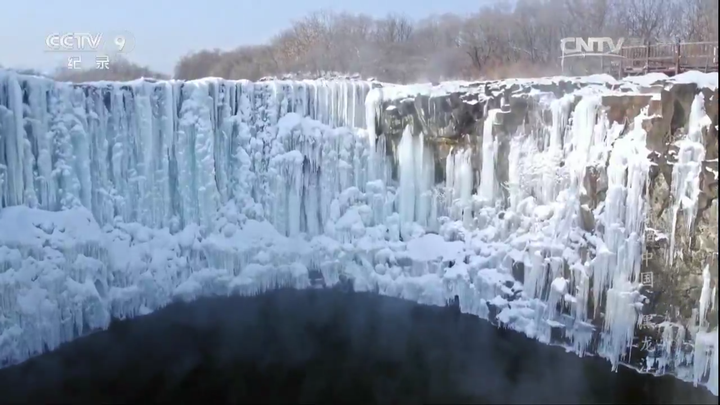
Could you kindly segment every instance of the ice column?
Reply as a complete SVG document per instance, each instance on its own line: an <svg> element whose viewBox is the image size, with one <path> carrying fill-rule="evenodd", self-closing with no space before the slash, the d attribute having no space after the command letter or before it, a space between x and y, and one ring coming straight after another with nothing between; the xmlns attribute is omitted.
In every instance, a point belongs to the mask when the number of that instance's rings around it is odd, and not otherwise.
<svg viewBox="0 0 720 405"><path fill-rule="evenodd" d="M447 210L453 218L457 219L466 215L471 215L471 205L473 178L473 173L471 165L471 161L472 149L452 149L446 158L446 184Z"/></svg>
<svg viewBox="0 0 720 405"><path fill-rule="evenodd" d="M433 190L434 184L434 174L435 168L434 163L433 148L425 143L425 134L421 132L415 140L416 148L415 158L416 172L415 170L418 197L416 211L416 220L422 227L427 227L431 219L431 211L433 204L434 194Z"/></svg>
<svg viewBox="0 0 720 405"><path fill-rule="evenodd" d="M23 125L22 91L15 74L10 74L4 83L0 82L0 89L5 90L4 94L0 94L0 102L5 101L9 108L0 105L0 127L3 133L0 139L3 141L6 161L6 166L0 169L5 171L5 195L6 205L15 205L22 204L24 200L24 157L25 153L24 142L25 133Z"/></svg>
<svg viewBox="0 0 720 405"><path fill-rule="evenodd" d="M605 244L604 251L596 260L594 268L595 281L594 286L596 303L600 302L600 294L608 285L604 326L604 332L600 349L611 361L615 368L627 349L631 346L638 317L637 306L641 307L641 296L637 289L639 283L642 253L644 248L644 222L646 207L647 178L651 164L648 158L650 152L646 147L646 133L642 126L642 121L646 116L647 111L643 111L635 120L633 129L626 135L615 142L607 168L608 188L602 220L605 226L603 240Z"/></svg>
<svg viewBox="0 0 720 405"><path fill-rule="evenodd" d="M415 218L416 180L415 147L411 128L408 124L403 133L398 148L400 186L398 191L399 209L401 224L413 222Z"/></svg>
<svg viewBox="0 0 720 405"><path fill-rule="evenodd" d="M239 190L231 190L233 143L232 134L239 130L252 138L245 147L255 176L248 194L267 209L270 205L267 171L278 119L290 112L297 112L330 124L361 127L366 123L364 98L370 89L369 83L354 80L297 82L285 81L253 83L245 81L231 82L218 79L206 79L184 82L136 82L76 85L2 71L0 75L0 102L2 206L24 204L55 210L82 204L91 210L99 222L104 224L116 217L156 227L175 217L182 223L207 223L216 208ZM363 188L366 181L366 153L363 146L350 151L355 155L347 161L355 172L346 179Z"/></svg>
<svg viewBox="0 0 720 405"><path fill-rule="evenodd" d="M497 109L490 109L484 122L482 144L482 164L480 184L478 191L478 195L480 199L490 203L494 202L496 190L495 167L495 160L497 153L498 144L493 133L493 125L495 125L497 113L501 110Z"/></svg>
<svg viewBox="0 0 720 405"><path fill-rule="evenodd" d="M522 180L521 176L522 170L522 164L521 160L523 143L520 137L515 136L510 143L510 149L508 159L508 177L509 199L509 205L512 210L516 209L522 198L522 191L521 184Z"/></svg>
<svg viewBox="0 0 720 405"><path fill-rule="evenodd" d="M570 187L577 190L582 188L587 166L592 162L592 155L595 138L595 127L597 123L598 112L601 106L601 100L600 96L586 96L579 101L574 110L571 130L566 133L564 142L565 146L566 164L568 168L570 179Z"/></svg>
<svg viewBox="0 0 720 405"><path fill-rule="evenodd" d="M376 115L382 104L382 89L372 89L368 94L365 101L365 122L367 130L370 152L369 158L370 162L369 167L368 179L371 180L383 179L384 175L381 170L379 173L378 167L382 168L380 164L379 160L384 159L384 154L381 154L380 151L376 151L377 138Z"/></svg>
<svg viewBox="0 0 720 405"><path fill-rule="evenodd" d="M705 112L704 103L704 97L702 93L697 93L691 106L688 127L688 134L686 139L679 140L674 144L678 147L677 160L673 165L672 180L672 189L673 203L671 212L672 218L672 223L668 263L672 264L674 259L678 213L682 208L686 232L691 232L697 210L697 202L700 191L700 176L705 155L705 148L703 144L703 127L713 124Z"/></svg>
<svg viewBox="0 0 720 405"><path fill-rule="evenodd" d="M710 266L709 264L704 267L702 277L703 282L701 292L697 313L698 317L697 330L694 341L693 364L693 381L695 385L701 383L707 377L707 388L716 395L718 394L718 332L717 327L711 331L709 329L709 323L707 319L707 315L714 303L713 301L716 297L716 289L711 287L712 279L710 271Z"/></svg>
<svg viewBox="0 0 720 405"><path fill-rule="evenodd" d="M554 202L558 192L558 169L563 158L562 144L566 123L568 119L570 102L571 98L566 97L552 101L550 106L552 114L552 125L549 132L549 140L543 161L542 180L542 198L544 203Z"/></svg>

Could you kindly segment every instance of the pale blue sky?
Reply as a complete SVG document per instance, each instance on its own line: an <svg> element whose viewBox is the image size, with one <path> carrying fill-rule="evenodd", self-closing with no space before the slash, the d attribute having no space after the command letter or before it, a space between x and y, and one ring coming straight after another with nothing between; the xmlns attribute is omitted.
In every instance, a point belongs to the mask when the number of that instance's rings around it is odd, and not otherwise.
<svg viewBox="0 0 720 405"><path fill-rule="evenodd" d="M74 32L105 32L130 31L135 38L135 49L127 56L131 60L169 74L179 57L191 51L208 48L230 49L239 45L264 42L295 19L300 18L312 11L322 9L363 13L375 16L383 16L389 13L400 13L416 19L447 12L463 14L475 11L493 0L256 0L113 0L3 0L3 20L0 26L0 66L49 70L65 62L68 56L45 52L45 38L51 33Z"/></svg>

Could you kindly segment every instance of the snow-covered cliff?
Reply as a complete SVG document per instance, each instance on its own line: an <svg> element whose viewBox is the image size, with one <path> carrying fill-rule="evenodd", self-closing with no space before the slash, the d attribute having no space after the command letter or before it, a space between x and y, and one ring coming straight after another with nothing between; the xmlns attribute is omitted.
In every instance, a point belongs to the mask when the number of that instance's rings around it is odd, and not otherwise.
<svg viewBox="0 0 720 405"><path fill-rule="evenodd" d="M191 299L202 294L257 293L281 284L302 288L348 281L353 287L440 306L456 299L463 310L545 342L563 344L580 354L596 353L610 360L704 384L717 395L717 89L717 76L685 75L652 87L650 77L617 83L606 77L407 86L378 85L354 80L240 82L210 79L187 82L151 82L67 84L0 71L0 362L14 363L108 323L111 316L134 316L152 311L174 299ZM663 315L649 318L666 270L678 259L702 275L681 280L695 285L698 292L665 305ZM686 259L682 241L715 210L714 246L705 254ZM658 121L674 119L664 104L683 109L678 92L686 82L700 82L690 87L687 121L664 126L676 130L657 145ZM665 168L669 208L656 213L652 190L659 167ZM667 238L662 266L655 270L650 245ZM658 218L668 218L673 229L665 234L659 231ZM714 158L714 199L709 180ZM693 310L686 316L682 304Z"/></svg>

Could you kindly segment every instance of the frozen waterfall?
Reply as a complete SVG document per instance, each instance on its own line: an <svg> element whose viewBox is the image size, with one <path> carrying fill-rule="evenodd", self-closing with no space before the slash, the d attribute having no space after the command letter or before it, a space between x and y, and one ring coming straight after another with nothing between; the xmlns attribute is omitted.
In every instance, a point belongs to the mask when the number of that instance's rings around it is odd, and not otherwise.
<svg viewBox="0 0 720 405"><path fill-rule="evenodd" d="M616 366L629 361L646 301L641 280L651 163L643 121L650 112L644 110L629 127L608 120L602 102L603 87L584 93L542 100L552 122L532 132L503 133L502 108L488 108L475 136L477 145L456 143L441 157L430 133L404 122L399 134L389 134L382 121L389 101L414 96L414 88L352 80L250 82L221 80L69 84L0 70L0 365L18 362L109 323L110 317L129 317L148 313L174 300L216 294L256 294L282 284L295 287L330 286L346 280L358 291L370 291L441 306L458 297L461 309L547 343L561 344L580 354L600 354ZM646 355L656 373L672 373L717 392L717 333L705 319L718 297L708 275L703 277L698 323L693 330L669 322L661 327L663 349ZM686 138L678 142L678 161L673 167L673 222L681 210L688 222L696 210L699 174L706 151L700 138L707 119L698 94ZM587 172L604 172L608 192L601 205L590 207ZM693 340L690 352L679 346Z"/></svg>
<svg viewBox="0 0 720 405"><path fill-rule="evenodd" d="M164 227L176 223L182 227L189 223L209 224L218 208L229 201L240 201L249 196L266 211L277 205L270 188L277 176L289 173L296 176L297 184L282 176L287 186L299 192L303 170L320 177L313 183L333 194L338 187L362 186L367 139L358 140L350 130L329 131L326 126L360 128L365 127L364 100L371 86L366 82L232 82L210 79L188 82L135 82L75 86L34 77L22 77L5 74L0 85L0 118L3 134L0 165L5 185L0 188L0 206L23 205L53 211L79 206L88 208L101 225L119 219L154 227ZM292 113L326 124L303 131L297 119L278 124L281 118ZM299 162L283 154L294 150L307 154L307 167L301 154ZM318 174L323 166L328 176L340 176L334 179ZM345 170L357 163L359 171ZM273 216L265 211L256 214Z"/></svg>

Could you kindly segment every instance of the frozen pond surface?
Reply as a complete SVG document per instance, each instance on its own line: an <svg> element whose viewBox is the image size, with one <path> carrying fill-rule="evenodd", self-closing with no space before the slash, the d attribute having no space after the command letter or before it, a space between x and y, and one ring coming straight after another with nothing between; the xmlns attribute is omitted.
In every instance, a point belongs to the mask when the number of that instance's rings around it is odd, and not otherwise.
<svg viewBox="0 0 720 405"><path fill-rule="evenodd" d="M550 347L510 331L498 329L472 315L463 315L451 308L418 305L408 301L363 293L311 289L307 290L279 290L254 297L206 298L187 304L177 303L146 316L113 324L109 330L81 338L19 365L0 370L0 396L2 402L69 403L211 402L220 403L467 403L717 403L717 399L703 388L697 388L671 377L650 377L621 367L618 373L611 372L609 362L594 358L580 358L557 347Z"/></svg>

